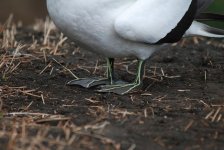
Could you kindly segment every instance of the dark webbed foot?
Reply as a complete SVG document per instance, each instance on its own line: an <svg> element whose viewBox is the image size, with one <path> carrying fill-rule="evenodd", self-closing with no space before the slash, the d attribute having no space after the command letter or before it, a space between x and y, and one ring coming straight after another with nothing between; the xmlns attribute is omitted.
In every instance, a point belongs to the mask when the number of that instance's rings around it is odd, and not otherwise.
<svg viewBox="0 0 224 150"><path fill-rule="evenodd" d="M129 83L115 82L114 84L110 85L104 85L99 88L101 89L97 91L99 92L109 92L117 94L122 95L129 93L129 92L140 88L142 84L143 72L144 72L143 68L144 70L144 62L145 61L139 60L138 65L138 69L135 81L133 83Z"/></svg>
<svg viewBox="0 0 224 150"><path fill-rule="evenodd" d="M88 88L101 85L110 84L110 80L106 78L79 78L81 79L76 79L68 82L67 85L73 86L74 85L79 85L85 88Z"/></svg>
<svg viewBox="0 0 224 150"><path fill-rule="evenodd" d="M143 74L144 70L144 62L143 60L139 60L138 63L138 69L135 81L132 83L128 83L121 81L114 81L114 76L113 74L114 70L113 65L114 59L107 59L107 64L108 68L107 73L107 78L82 78L73 80L67 83L67 85L79 85L83 87L88 88L95 86L100 86L100 90L97 91L105 93L106 92L111 93L115 93L121 95L123 95L129 93L129 92L139 88L140 86L141 88Z"/></svg>
<svg viewBox="0 0 224 150"><path fill-rule="evenodd" d="M108 58L107 61L107 78L96 78L98 77L92 78L79 78L68 82L67 85L79 85L85 88L89 88L94 86L105 85L109 85L113 83L113 73L114 67L113 69L114 59L112 58Z"/></svg>

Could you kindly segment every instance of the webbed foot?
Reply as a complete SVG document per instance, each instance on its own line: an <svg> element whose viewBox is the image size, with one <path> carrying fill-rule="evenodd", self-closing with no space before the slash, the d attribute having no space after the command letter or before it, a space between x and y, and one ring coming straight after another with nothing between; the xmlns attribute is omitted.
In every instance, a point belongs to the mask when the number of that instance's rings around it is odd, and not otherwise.
<svg viewBox="0 0 224 150"><path fill-rule="evenodd" d="M92 87L106 84L110 84L110 80L106 78L82 78L78 79L72 80L67 83L67 85L71 86L75 85L79 85L85 88L89 88Z"/></svg>
<svg viewBox="0 0 224 150"><path fill-rule="evenodd" d="M115 82L114 84L106 85L102 85L98 91L99 92L109 92L117 94L122 95L129 93L129 92L140 88L142 84L142 80L144 71L144 62L143 60L139 60L138 63L138 70L137 72L135 81L133 83L129 83Z"/></svg>
<svg viewBox="0 0 224 150"><path fill-rule="evenodd" d="M114 93L119 95L123 95L135 90L140 88L141 86L141 84L139 83L130 83L128 84L120 84L108 85L104 85L100 86L100 90L97 91L99 92L106 93L106 92L110 93Z"/></svg>

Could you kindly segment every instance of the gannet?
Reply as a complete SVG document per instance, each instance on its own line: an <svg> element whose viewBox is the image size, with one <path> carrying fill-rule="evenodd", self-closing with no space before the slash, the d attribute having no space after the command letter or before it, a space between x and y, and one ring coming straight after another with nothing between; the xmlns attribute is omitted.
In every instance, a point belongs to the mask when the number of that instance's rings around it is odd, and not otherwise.
<svg viewBox="0 0 224 150"><path fill-rule="evenodd" d="M125 94L141 86L142 84L143 73L145 60L149 58L154 52L160 49L166 44L178 42L182 37L199 36L222 38L224 37L224 31L220 29L214 28L199 22L195 19L199 18L202 13L214 0L47 0L47 6L49 14L55 24L63 33L82 47L84 47L88 50L103 56L107 58L107 78L82 78L73 80L67 83L70 85L80 85L86 88L101 85L98 91L101 92L110 92L120 94ZM136 78L132 83L121 82L114 79L114 59L121 57L128 57L133 56L138 59L138 66ZM217 18L224 20L222 15L219 16L214 14L204 14L202 18L212 19Z"/></svg>

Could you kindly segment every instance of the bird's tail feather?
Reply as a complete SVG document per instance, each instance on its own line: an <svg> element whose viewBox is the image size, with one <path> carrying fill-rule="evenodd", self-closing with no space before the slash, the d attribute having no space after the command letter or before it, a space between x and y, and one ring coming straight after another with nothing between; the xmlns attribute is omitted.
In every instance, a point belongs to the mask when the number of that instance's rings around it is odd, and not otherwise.
<svg viewBox="0 0 224 150"><path fill-rule="evenodd" d="M200 36L211 37L220 38L224 38L224 30L209 26L205 24L195 21L194 21L189 29L186 31L185 36L185 37L192 36Z"/></svg>
<svg viewBox="0 0 224 150"><path fill-rule="evenodd" d="M224 21L224 14L209 13L200 13L196 18L196 20L201 21L214 21L212 20L217 21Z"/></svg>

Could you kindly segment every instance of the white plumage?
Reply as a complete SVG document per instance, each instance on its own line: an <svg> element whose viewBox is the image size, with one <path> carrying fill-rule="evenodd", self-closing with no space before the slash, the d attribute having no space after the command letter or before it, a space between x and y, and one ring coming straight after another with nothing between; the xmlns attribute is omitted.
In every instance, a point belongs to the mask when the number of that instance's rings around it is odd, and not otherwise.
<svg viewBox="0 0 224 150"><path fill-rule="evenodd" d="M50 16L54 22L61 30L65 34L79 45L87 48L86 49L104 56L108 58L112 58L134 56L140 60L143 61L151 56L154 51L160 49L168 41L170 41L169 38L179 34L179 36L186 36L199 35L213 37L224 37L224 35L220 34L210 33L208 29L210 27L192 20L190 19L199 15L213 0L131 0L47 0L47 5ZM120 94L126 93L136 87L128 87L128 90L121 90L123 93L117 90L127 86L121 85L123 86L115 86L119 88L113 88L112 78L110 78L112 86L107 85L107 90L101 90L104 92L112 92ZM78 80L78 83L74 80L73 84L77 84L87 87L91 86L88 81L88 85L79 82L83 80ZM137 76L135 81L137 81L139 76L141 75Z"/></svg>
<svg viewBox="0 0 224 150"><path fill-rule="evenodd" d="M171 30L175 28L184 15L187 11L191 3L191 0L138 0L131 6L126 10L116 17L114 24L115 24L115 31L123 38L137 42L142 42L152 44L157 42L161 39L165 37ZM173 7L177 5L179 7Z"/></svg>

